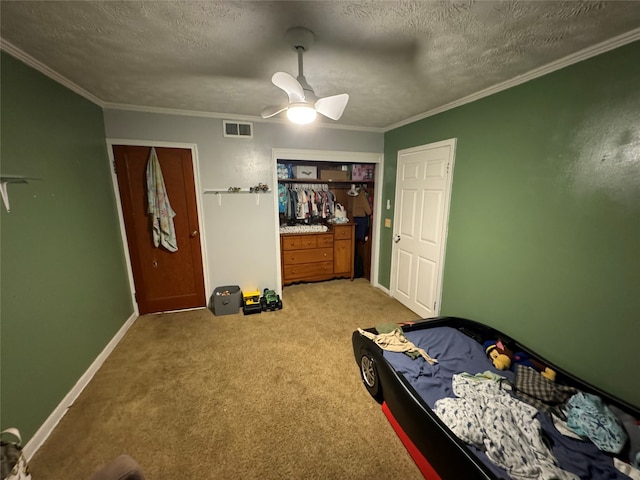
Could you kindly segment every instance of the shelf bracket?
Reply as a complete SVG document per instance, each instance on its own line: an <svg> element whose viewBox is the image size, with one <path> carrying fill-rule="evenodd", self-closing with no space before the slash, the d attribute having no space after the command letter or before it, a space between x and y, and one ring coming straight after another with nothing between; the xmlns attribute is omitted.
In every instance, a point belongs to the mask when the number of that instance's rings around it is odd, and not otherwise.
<svg viewBox="0 0 640 480"><path fill-rule="evenodd" d="M7 187L9 183L21 183L25 184L28 183L28 180L36 180L20 176L12 175L2 175L0 178L0 192L2 199L2 201L7 211L10 212L10 206Z"/></svg>

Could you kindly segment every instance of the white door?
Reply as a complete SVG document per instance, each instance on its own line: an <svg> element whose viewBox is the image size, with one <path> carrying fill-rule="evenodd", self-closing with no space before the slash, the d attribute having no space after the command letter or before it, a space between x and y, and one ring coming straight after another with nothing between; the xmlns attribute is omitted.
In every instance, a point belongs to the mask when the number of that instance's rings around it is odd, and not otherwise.
<svg viewBox="0 0 640 480"><path fill-rule="evenodd" d="M396 195L391 277L391 295L423 318L439 316L447 229L455 146L455 139L444 141L399 151L397 164Z"/></svg>

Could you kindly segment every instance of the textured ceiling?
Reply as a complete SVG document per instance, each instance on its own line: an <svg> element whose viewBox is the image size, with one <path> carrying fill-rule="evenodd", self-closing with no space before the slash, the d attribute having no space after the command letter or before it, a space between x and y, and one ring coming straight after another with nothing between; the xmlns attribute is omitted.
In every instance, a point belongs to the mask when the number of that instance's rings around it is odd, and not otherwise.
<svg viewBox="0 0 640 480"><path fill-rule="evenodd" d="M25 53L98 99L107 106L124 105L259 117L265 105L286 103L286 95L269 81L276 70L297 74L297 55L284 38L287 28L304 25L315 33L316 42L304 56L304 75L319 97L348 92L350 99L339 125L385 128L522 75L584 49L640 28L640 1L632 1L374 1L204 1L1 1L0 35L7 51Z"/></svg>

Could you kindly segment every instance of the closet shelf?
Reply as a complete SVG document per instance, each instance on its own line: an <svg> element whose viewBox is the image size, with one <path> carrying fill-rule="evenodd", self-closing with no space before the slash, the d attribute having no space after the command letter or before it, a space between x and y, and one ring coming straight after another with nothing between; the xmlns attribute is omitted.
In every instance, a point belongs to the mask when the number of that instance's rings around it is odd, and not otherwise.
<svg viewBox="0 0 640 480"><path fill-rule="evenodd" d="M337 184L342 185L359 184L372 184L375 182L372 180L354 180L356 181L348 180L337 180L309 179L295 179L289 178L285 179L279 178L277 183L288 183L311 184L319 184L317 183L326 184Z"/></svg>

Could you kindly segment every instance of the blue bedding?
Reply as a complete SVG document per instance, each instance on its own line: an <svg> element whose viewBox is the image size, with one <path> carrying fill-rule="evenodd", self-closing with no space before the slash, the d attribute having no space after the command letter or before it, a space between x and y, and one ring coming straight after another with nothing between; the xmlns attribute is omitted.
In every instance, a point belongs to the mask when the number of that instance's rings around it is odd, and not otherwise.
<svg viewBox="0 0 640 480"><path fill-rule="evenodd" d="M385 358L397 372L402 374L432 410L437 400L447 397L455 397L452 388L452 378L454 374L464 372L475 374L490 371L505 377L510 381L514 382L514 372L496 370L485 353L480 343L456 329L449 327L435 327L405 332L406 337L417 346L426 350L429 355L439 361L432 366L420 357L414 360L405 354L386 351L383 352ZM542 433L548 440L561 468L577 475L582 479L622 479L630 479L613 467L613 457L597 449L592 442L573 439L562 435L554 426L549 416L541 411L537 416L541 423ZM509 478L506 472L489 461L482 451L474 447L469 447L498 477Z"/></svg>
<svg viewBox="0 0 640 480"><path fill-rule="evenodd" d="M482 345L456 329L448 327L438 327L414 331L406 332L405 336L418 347L425 349L430 356L438 360L437 364L431 365L421 359L413 360L404 353L384 351L383 354L396 371L402 373L431 409L439 398L455 397L451 387L452 376L457 373L466 372L473 374L480 373L488 370L513 380L513 371L502 371L495 369L483 350Z"/></svg>

